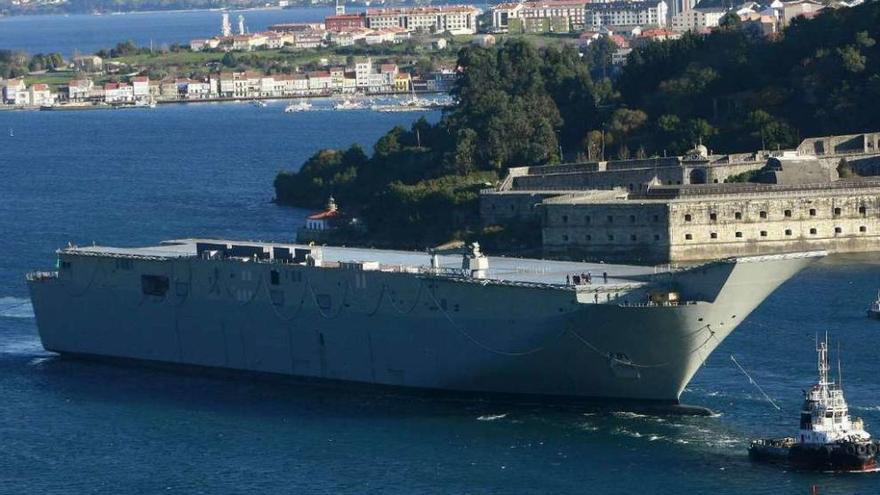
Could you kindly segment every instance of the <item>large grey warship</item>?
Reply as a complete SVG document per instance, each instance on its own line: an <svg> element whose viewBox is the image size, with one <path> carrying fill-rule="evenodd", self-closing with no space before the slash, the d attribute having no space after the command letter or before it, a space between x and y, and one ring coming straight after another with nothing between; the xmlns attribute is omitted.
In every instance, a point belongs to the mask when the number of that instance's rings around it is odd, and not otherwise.
<svg viewBox="0 0 880 495"><path fill-rule="evenodd" d="M182 239L140 248L69 246L57 251L57 271L29 273L27 278L42 344L49 351L80 357L106 357L260 372L311 378L444 391L509 394L582 399L621 399L673 405L705 359L771 292L824 252L810 252L727 259L679 269L486 257L474 246L455 254L440 254L204 239ZM571 283L589 271L593 283Z"/></svg>

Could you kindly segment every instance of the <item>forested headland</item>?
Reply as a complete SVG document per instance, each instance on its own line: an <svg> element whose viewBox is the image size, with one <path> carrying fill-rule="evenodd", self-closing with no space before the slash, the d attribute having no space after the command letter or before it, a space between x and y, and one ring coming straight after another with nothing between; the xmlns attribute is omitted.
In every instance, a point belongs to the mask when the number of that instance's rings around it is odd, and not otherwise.
<svg viewBox="0 0 880 495"><path fill-rule="evenodd" d="M341 205L366 220L372 244L418 248L452 239L497 239L511 232L480 231L477 208L479 189L501 177L508 167L557 163L563 159L607 159L681 154L699 141L718 153L794 147L803 137L880 130L880 3L872 2L854 8L831 10L812 19L799 19L773 40L755 35L732 20L709 35L689 34L678 40L655 42L633 51L620 74L613 79L606 78L613 48L605 39L593 43L582 56L574 47L535 48L526 41L512 40L490 49L469 46L459 51L458 64L462 72L453 92L460 104L446 112L436 125L420 120L409 129L393 128L375 144L371 157L356 145L346 150L320 150L296 172L280 172L275 181L276 198L280 203L317 208L333 193Z"/></svg>

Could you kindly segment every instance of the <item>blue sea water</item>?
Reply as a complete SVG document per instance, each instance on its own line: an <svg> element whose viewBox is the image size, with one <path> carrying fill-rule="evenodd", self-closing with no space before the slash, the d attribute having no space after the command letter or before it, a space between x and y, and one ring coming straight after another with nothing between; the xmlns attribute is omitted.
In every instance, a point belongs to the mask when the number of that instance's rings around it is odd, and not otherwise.
<svg viewBox="0 0 880 495"><path fill-rule="evenodd" d="M281 240L290 239L306 212L273 204L271 182L277 170L296 167L317 148L358 142L369 145L391 125L411 122L415 115L362 112L283 113L280 101L262 109L243 104L164 105L154 110L71 112L0 112L0 429L0 493L324 493L531 494L628 493L805 494L816 484L822 494L880 493L880 475L832 475L796 473L748 462L745 449L750 438L794 433L801 389L810 386L815 374L814 337L828 330L843 350L844 384L854 414L865 418L868 429L880 434L879 323L865 318L863 311L880 285L880 265L873 256L828 259L803 272L776 292L709 358L681 399L719 411L716 417L656 417L618 412L417 398L61 360L41 349L23 281L26 271L52 267L54 250L68 242L134 245L176 237L202 235ZM732 353L783 410L778 413L729 361Z"/></svg>
<svg viewBox="0 0 880 495"><path fill-rule="evenodd" d="M132 40L139 46L149 46L151 42L156 49L175 43L187 43L192 39L220 35L221 15L220 11L195 11L146 12L106 15L75 14L71 15L36 15L0 17L0 49L11 49L24 51L32 54L59 52L67 57L77 52L92 53L103 48L111 48L118 42ZM252 32L263 31L271 24L297 22L322 22L325 16L332 14L333 7L301 7L303 8L230 11L230 19L237 30L237 15L244 15L248 30Z"/></svg>

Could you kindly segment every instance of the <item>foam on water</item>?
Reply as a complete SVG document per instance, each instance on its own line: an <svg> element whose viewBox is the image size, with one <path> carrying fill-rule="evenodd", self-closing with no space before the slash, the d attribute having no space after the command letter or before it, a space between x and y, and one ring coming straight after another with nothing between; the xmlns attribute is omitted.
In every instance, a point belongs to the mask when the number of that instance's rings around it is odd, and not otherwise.
<svg viewBox="0 0 880 495"><path fill-rule="evenodd" d="M476 419L479 421L492 421L505 418L507 415L507 413L503 413L505 414L485 415L480 416Z"/></svg>
<svg viewBox="0 0 880 495"><path fill-rule="evenodd" d="M19 355L30 356L49 355L42 347L38 339L34 338L19 338L0 341L0 354Z"/></svg>
<svg viewBox="0 0 880 495"><path fill-rule="evenodd" d="M24 298L4 296L5 297L0 297L0 317L11 318L33 318L34 316L33 308L29 298Z"/></svg>

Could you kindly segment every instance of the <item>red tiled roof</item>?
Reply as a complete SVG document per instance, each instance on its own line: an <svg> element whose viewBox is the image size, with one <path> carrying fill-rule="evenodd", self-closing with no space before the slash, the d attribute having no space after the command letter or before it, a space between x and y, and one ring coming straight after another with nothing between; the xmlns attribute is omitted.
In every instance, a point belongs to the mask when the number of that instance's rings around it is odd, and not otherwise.
<svg viewBox="0 0 880 495"><path fill-rule="evenodd" d="M320 220L329 219L337 217L341 214L339 210L324 210L326 211L319 212L306 217L310 220Z"/></svg>

